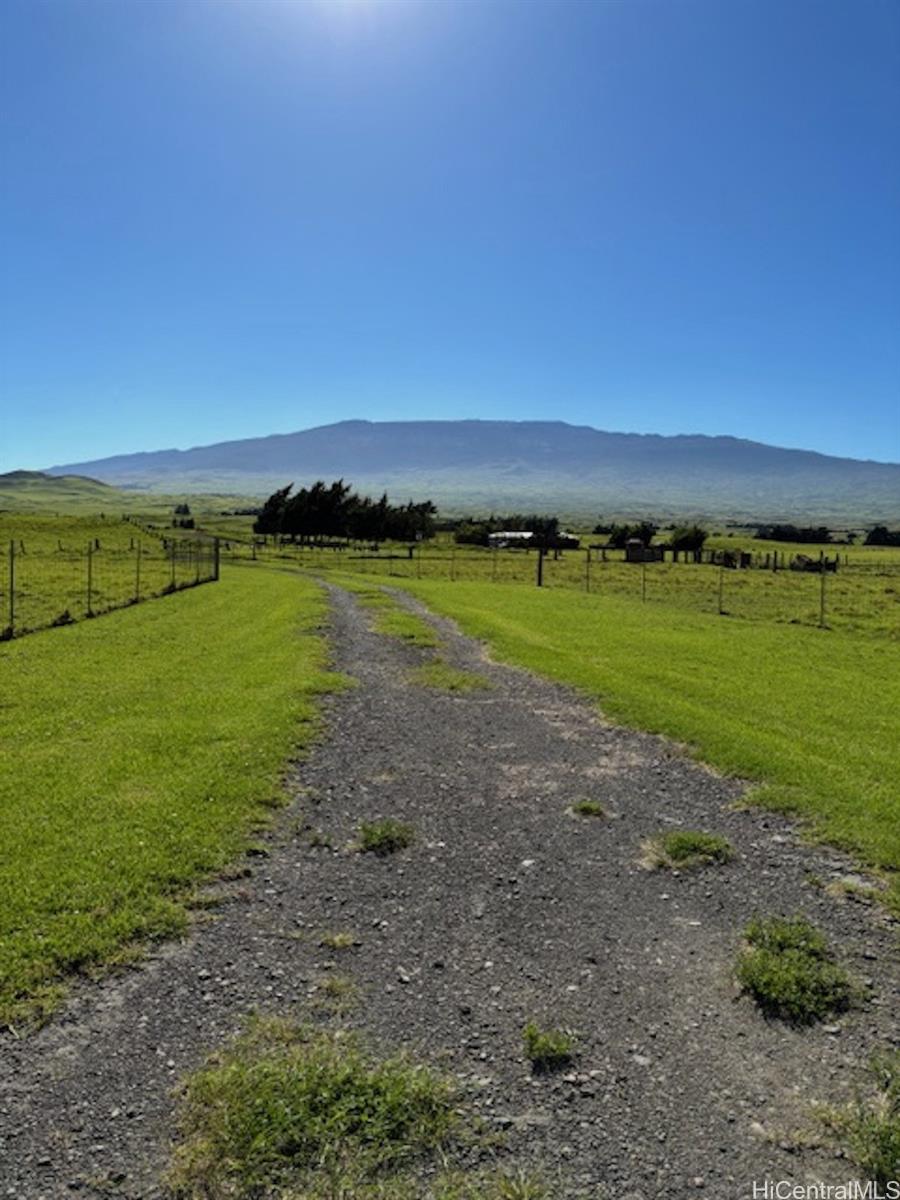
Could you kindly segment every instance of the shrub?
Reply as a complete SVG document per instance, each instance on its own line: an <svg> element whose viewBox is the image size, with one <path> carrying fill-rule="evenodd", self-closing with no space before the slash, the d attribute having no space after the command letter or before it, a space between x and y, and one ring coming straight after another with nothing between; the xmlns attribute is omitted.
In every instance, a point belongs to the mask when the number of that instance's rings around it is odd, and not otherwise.
<svg viewBox="0 0 900 1200"><path fill-rule="evenodd" d="M752 919L745 932L747 946L740 954L736 970L738 980L767 1016L781 1018L797 1024L807 1024L848 1008L853 998L854 989L844 969L833 960L823 935L803 917L793 918L772 917Z"/></svg>
<svg viewBox="0 0 900 1200"><path fill-rule="evenodd" d="M527 1024L523 1031L523 1038L525 1053L535 1071L541 1073L559 1069L569 1063L573 1057L574 1041L571 1035L562 1030L556 1029L543 1030L533 1021Z"/></svg>
<svg viewBox="0 0 900 1200"><path fill-rule="evenodd" d="M365 852L369 852L384 856L411 845L415 837L415 832L411 825L387 818L374 823L363 823L360 827L360 849Z"/></svg>

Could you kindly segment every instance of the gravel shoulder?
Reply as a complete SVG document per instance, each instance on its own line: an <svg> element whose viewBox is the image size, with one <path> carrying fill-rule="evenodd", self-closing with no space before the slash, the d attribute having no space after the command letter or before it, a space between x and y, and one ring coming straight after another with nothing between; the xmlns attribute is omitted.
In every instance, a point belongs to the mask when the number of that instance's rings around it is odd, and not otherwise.
<svg viewBox="0 0 900 1200"><path fill-rule="evenodd" d="M896 927L879 907L832 897L808 880L844 878L850 868L837 852L805 846L783 818L734 807L744 788L690 761L670 741L612 726L569 690L489 660L482 647L434 616L449 663L484 675L490 687L454 694L417 686L408 675L430 655L370 631L369 614L345 591L331 587L333 664L358 684L326 701L327 734L289 779L295 798L267 839L267 855L247 858L246 872L209 890L217 905L195 923L190 936L121 976L79 986L57 1020L28 1039L4 1034L0 1084L0 1197L45 1200L63 1196L160 1198L159 1178L173 1134L174 1086L252 1010L302 1015L315 1008L321 979L335 972L353 977L359 999L343 1018L389 1048L404 1045L462 1078L476 1110L504 1137L500 1154L545 1167L558 1181L558 1197L751 1197L753 1180L842 1183L856 1176L847 1161L794 1135L810 1128L809 1103L849 1096L872 1049L900 1041ZM804 912L828 934L851 972L872 984L872 999L831 1024L799 1031L764 1019L733 984L731 969L743 925L755 913ZM680 826L724 833L739 853L732 865L676 874L645 871L638 862L642 838ZM531 1019L576 1030L578 1055L570 1071L534 1077L521 1053L521 1027ZM390 816L415 826L415 845L385 859L347 851L360 822ZM318 937L328 930L353 931L359 944L341 953L321 948ZM566 808L584 797L602 801L611 819L574 818Z"/></svg>

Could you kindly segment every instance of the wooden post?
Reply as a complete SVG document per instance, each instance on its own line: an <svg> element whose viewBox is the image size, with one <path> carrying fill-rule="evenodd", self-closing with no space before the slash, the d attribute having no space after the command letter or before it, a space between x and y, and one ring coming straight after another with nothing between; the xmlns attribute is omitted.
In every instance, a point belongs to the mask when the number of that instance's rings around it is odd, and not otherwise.
<svg viewBox="0 0 900 1200"><path fill-rule="evenodd" d="M175 539L172 537L170 544L170 551L171 587L174 591L176 584L176 546Z"/></svg>
<svg viewBox="0 0 900 1200"><path fill-rule="evenodd" d="M724 564L720 564L719 568L718 589L718 615L724 615L723 600L724 570Z"/></svg>
<svg viewBox="0 0 900 1200"><path fill-rule="evenodd" d="M544 551L543 545L538 548L538 553L536 579L536 587L543 587L543 573Z"/></svg>
<svg viewBox="0 0 900 1200"><path fill-rule="evenodd" d="M9 624L10 637L13 635L15 624L15 542L11 539L9 547Z"/></svg>
<svg viewBox="0 0 900 1200"><path fill-rule="evenodd" d="M591 555L590 548L587 548L586 552L585 569L585 585L586 591L589 595L591 588Z"/></svg>
<svg viewBox="0 0 900 1200"><path fill-rule="evenodd" d="M220 577L220 558L221 554L220 545L220 538L217 536L214 540L213 571L213 580L218 581Z"/></svg>
<svg viewBox="0 0 900 1200"><path fill-rule="evenodd" d="M495 545L491 550L492 556L492 582L496 582L497 578L498 558L498 549Z"/></svg>
<svg viewBox="0 0 900 1200"><path fill-rule="evenodd" d="M824 568L824 564L820 551L820 603L819 628L826 628L826 573Z"/></svg>
<svg viewBox="0 0 900 1200"><path fill-rule="evenodd" d="M138 538L136 550L136 567L135 590L135 602L140 602L141 576L141 559L142 551L141 540Z"/></svg>
<svg viewBox="0 0 900 1200"><path fill-rule="evenodd" d="M88 542L87 553L87 617L93 616L92 605L93 579L93 568L92 564L93 552L93 542Z"/></svg>
<svg viewBox="0 0 900 1200"><path fill-rule="evenodd" d="M450 581L456 581L456 547L454 543L451 547L450 564Z"/></svg>
<svg viewBox="0 0 900 1200"><path fill-rule="evenodd" d="M641 567L641 599L643 603L646 599L646 563L642 558Z"/></svg>

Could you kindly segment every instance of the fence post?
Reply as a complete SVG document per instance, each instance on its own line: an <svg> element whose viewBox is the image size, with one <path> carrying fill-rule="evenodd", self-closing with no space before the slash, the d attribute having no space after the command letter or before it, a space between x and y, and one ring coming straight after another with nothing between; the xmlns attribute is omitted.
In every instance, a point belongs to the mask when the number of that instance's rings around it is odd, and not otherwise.
<svg viewBox="0 0 900 1200"><path fill-rule="evenodd" d="M87 606L86 615L89 617L93 616L92 605L93 579L93 567L92 563L93 557L93 540L88 542L87 553Z"/></svg>
<svg viewBox="0 0 900 1200"><path fill-rule="evenodd" d="M641 567L641 599L643 603L646 599L646 563L642 558Z"/></svg>
<svg viewBox="0 0 900 1200"><path fill-rule="evenodd" d="M824 562L822 562L820 569L820 603L819 628L826 628L826 572L824 568Z"/></svg>
<svg viewBox="0 0 900 1200"><path fill-rule="evenodd" d="M13 636L15 624L15 542L11 539L9 547L9 628L10 636Z"/></svg>
<svg viewBox="0 0 900 1200"><path fill-rule="evenodd" d="M724 572L724 564L720 564L719 568L718 589L718 615L724 615L723 600Z"/></svg>
<svg viewBox="0 0 900 1200"><path fill-rule="evenodd" d="M217 535L214 540L213 565L213 580L218 581L220 577L220 539Z"/></svg>
<svg viewBox="0 0 900 1200"><path fill-rule="evenodd" d="M496 582L497 578L498 557L499 549L495 546L491 551L492 555L492 582Z"/></svg>
<svg viewBox="0 0 900 1200"><path fill-rule="evenodd" d="M140 602L141 573L141 560L142 552L141 539L138 539L136 549L136 566L135 589L135 602Z"/></svg>
<svg viewBox="0 0 900 1200"><path fill-rule="evenodd" d="M450 581L456 581L456 547L455 544L451 547L450 566Z"/></svg>
<svg viewBox="0 0 900 1200"><path fill-rule="evenodd" d="M590 547L586 550L585 573L585 583L586 591L589 595L591 588L591 556Z"/></svg>
<svg viewBox="0 0 900 1200"><path fill-rule="evenodd" d="M201 543L199 541L194 544L193 551L195 566L195 584L199 584L200 580Z"/></svg>
<svg viewBox="0 0 900 1200"><path fill-rule="evenodd" d="M173 537L170 542L170 560L171 582L171 588L174 592L176 584L176 542Z"/></svg>
<svg viewBox="0 0 900 1200"><path fill-rule="evenodd" d="M544 555L545 551L543 546L538 546L538 554L536 574L536 587L543 587L543 571Z"/></svg>

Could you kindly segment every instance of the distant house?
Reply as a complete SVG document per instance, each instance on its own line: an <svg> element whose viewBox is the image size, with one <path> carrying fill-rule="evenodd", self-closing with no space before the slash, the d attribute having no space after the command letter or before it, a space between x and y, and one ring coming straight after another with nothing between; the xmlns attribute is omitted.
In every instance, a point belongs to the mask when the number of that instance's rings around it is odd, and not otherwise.
<svg viewBox="0 0 900 1200"><path fill-rule="evenodd" d="M535 538L534 531L499 531L488 535L488 547L499 549L518 548L528 548Z"/></svg>

